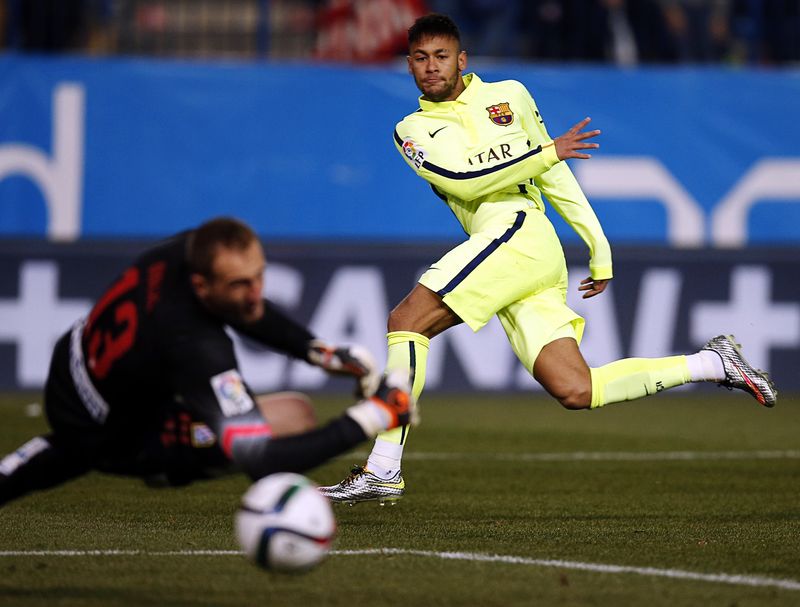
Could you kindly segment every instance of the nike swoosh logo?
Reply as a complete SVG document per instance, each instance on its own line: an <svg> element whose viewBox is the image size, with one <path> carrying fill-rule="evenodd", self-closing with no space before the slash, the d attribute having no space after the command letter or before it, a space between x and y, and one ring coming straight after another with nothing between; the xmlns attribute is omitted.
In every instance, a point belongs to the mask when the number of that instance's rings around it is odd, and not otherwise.
<svg viewBox="0 0 800 607"><path fill-rule="evenodd" d="M744 381L748 386L757 400L760 404L765 405L766 403L766 399L759 389L752 380L739 366L732 362L733 367L737 370Z"/></svg>
<svg viewBox="0 0 800 607"><path fill-rule="evenodd" d="M448 127L446 126L444 126L432 132L428 132L429 136L432 138L434 138L437 133L446 128Z"/></svg>
<svg viewBox="0 0 800 607"><path fill-rule="evenodd" d="M374 482L370 485L374 487L379 487L397 489L402 489L404 488L404 484L394 483L378 483Z"/></svg>

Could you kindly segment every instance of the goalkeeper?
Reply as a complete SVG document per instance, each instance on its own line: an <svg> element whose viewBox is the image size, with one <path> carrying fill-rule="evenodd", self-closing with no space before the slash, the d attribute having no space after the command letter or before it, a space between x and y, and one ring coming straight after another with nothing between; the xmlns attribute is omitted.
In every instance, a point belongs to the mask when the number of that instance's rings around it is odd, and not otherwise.
<svg viewBox="0 0 800 607"><path fill-rule="evenodd" d="M87 318L79 320L55 345L45 390L45 409L52 432L32 439L0 461L0 506L30 492L54 487L93 470L144 478L151 486L180 485L238 470L256 479L277 471L305 471L385 430L409 423L412 405L403 378L385 377L378 386L370 355L360 347L336 347L322 342L261 296L266 261L259 239L245 223L223 217L206 223L142 254L97 301ZM295 392L256 396L241 377L226 325L260 343L332 373L350 375L358 380L365 397L322 428L317 428L309 398Z"/></svg>
<svg viewBox="0 0 800 607"><path fill-rule="evenodd" d="M535 101L519 81L484 82L475 74L463 74L468 61L456 26L447 16L432 14L419 18L409 30L408 68L422 94L419 109L398 123L393 142L411 169L449 206L469 238L428 268L410 294L390 313L387 370L401 370L408 375L414 398L423 390L429 339L462 321L476 332L496 314L519 360L548 393L569 409L587 409L644 397L688 382L710 381L744 390L766 406L774 406L778 393L767 376L749 366L731 337L717 336L696 354L655 359L625 359L590 370L579 349L585 321L566 305L567 270L562 247L545 213L543 195L584 241L590 252L590 276L580 281L584 299L602 294L612 276L611 249L598 220L564 160L589 158L585 151L599 146L589 141L600 131L583 131L590 119L582 120L561 137L550 139ZM333 501L351 503L373 500L390 503L404 496L405 482L401 473L401 457L408 434L405 426L379 436L365 466L357 466L343 482L320 490Z"/></svg>

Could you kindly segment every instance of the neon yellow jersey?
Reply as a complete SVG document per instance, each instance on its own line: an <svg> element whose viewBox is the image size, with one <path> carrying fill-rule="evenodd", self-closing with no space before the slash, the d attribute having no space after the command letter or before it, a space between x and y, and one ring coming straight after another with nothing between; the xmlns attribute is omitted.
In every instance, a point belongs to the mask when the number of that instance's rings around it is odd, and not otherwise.
<svg viewBox="0 0 800 607"><path fill-rule="evenodd" d="M397 124L394 136L396 146L413 170L430 184L436 194L448 204L467 233L472 234L491 226L494 220L513 211L534 207L544 212L542 192L557 211L581 237L590 249L590 268L593 279L612 278L611 250L598 219L566 163L560 161L533 99L522 83L511 80L485 84L475 73L463 76L466 88L455 101L433 102L420 98L420 108Z"/></svg>

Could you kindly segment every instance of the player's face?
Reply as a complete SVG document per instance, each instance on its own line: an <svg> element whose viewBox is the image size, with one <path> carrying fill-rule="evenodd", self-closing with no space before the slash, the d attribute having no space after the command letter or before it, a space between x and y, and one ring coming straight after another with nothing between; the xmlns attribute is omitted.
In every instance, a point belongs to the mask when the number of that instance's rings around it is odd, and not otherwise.
<svg viewBox="0 0 800 607"><path fill-rule="evenodd" d="M263 317L264 309L262 293L264 272L266 265L265 257L261 245L258 241L254 241L244 250L230 249L221 246L217 248L211 277L204 277L198 274L192 275L192 283L199 299L208 309L226 321L244 323L253 322Z"/></svg>
<svg viewBox="0 0 800 607"><path fill-rule="evenodd" d="M414 78L415 82L425 99L436 102L455 100L465 88L461 75L467 64L466 52L460 49L460 45L456 39L448 36L425 37L412 46L408 58L409 71Z"/></svg>

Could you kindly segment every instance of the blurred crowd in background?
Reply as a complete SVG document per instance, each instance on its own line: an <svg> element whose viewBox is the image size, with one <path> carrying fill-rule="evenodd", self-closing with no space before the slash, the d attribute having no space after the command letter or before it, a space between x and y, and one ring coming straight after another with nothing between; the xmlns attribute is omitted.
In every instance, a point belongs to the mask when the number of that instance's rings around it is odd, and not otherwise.
<svg viewBox="0 0 800 607"><path fill-rule="evenodd" d="M461 27L464 46L471 56L536 61L608 63L618 65L708 63L765 66L800 64L800 0L0 0L0 47L20 52L74 52L94 54L149 55L172 57L306 59L370 63L391 61L405 54L406 29L417 16L434 11L451 15Z"/></svg>

